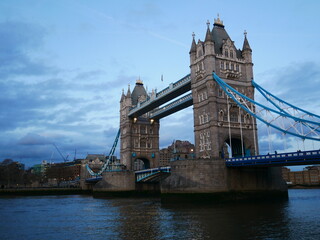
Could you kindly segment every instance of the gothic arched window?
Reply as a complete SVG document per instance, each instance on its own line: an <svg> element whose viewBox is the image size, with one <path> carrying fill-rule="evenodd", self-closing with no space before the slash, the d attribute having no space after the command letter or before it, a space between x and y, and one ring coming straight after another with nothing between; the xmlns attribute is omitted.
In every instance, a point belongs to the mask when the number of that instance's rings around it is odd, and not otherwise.
<svg viewBox="0 0 320 240"><path fill-rule="evenodd" d="M226 48L225 53L225 57L228 57L229 56L228 51Z"/></svg>

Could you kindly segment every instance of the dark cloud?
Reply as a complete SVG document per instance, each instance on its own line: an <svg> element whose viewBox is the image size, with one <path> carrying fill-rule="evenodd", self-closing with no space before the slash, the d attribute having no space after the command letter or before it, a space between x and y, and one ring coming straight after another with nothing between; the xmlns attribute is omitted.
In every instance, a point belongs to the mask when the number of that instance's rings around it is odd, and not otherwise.
<svg viewBox="0 0 320 240"><path fill-rule="evenodd" d="M118 108L121 91L120 85L124 83L117 80L107 81L106 72L99 70L82 71L78 69L71 71L52 67L47 65L46 61L37 60L33 55L40 50L47 32L39 26L18 22L2 22L0 26L0 33L2 37L0 41L0 88L2 92L0 96L0 129L1 133L0 140L0 158L11 158L25 163L30 166L50 157L55 161L62 161L53 144L54 142L65 156L74 154L77 149L77 157L84 157L88 153L103 153L109 151L112 145L115 135L112 131L106 136L103 129L114 129L106 124L113 121L118 122ZM116 97L109 90L113 91L119 86L119 93ZM124 74L120 78L130 79Z"/></svg>
<svg viewBox="0 0 320 240"><path fill-rule="evenodd" d="M52 141L49 139L43 136L41 136L37 134L32 133L28 133L27 135L22 138L18 141L18 144L25 145L43 145L52 144Z"/></svg>

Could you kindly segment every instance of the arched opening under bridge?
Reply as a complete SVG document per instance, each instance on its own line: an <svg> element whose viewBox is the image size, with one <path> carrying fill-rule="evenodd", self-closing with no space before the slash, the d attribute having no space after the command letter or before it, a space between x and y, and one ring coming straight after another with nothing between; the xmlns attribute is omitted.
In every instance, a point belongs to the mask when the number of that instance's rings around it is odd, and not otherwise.
<svg viewBox="0 0 320 240"><path fill-rule="evenodd" d="M246 150L245 144L241 139L235 138L231 138L231 143L229 137L225 142L225 143L227 146L227 151L229 155L229 157L235 157L250 156L250 150ZM225 153L226 151L224 150L221 151Z"/></svg>
<svg viewBox="0 0 320 240"><path fill-rule="evenodd" d="M150 161L146 158L136 158L134 161L133 166L133 170L136 171L145 169L149 169L150 167Z"/></svg>

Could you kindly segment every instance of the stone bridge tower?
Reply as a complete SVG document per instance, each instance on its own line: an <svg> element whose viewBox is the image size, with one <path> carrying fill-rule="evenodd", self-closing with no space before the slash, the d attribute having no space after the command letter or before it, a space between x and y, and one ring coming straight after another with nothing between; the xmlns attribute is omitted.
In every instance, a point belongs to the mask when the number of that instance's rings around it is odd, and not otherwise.
<svg viewBox="0 0 320 240"><path fill-rule="evenodd" d="M207 30L204 42L200 40L196 43L194 33L190 51L191 85L193 98L194 118L194 126L196 153L197 158L203 158L214 159L226 157L228 153L228 145L232 147L232 156L253 155L258 153L257 144L257 129L255 119L241 109L232 102L214 80L212 74L214 72L229 85L252 99L254 98L254 89L251 83L253 76L252 51L245 33L242 50L237 49L225 29L222 21L218 18L214 22L213 29L210 31L210 22L207 23Z"/></svg>
<svg viewBox="0 0 320 240"><path fill-rule="evenodd" d="M148 113L136 118L129 118L128 114L131 108L138 105L149 97L143 85L143 83L139 78L132 92L130 91L130 87L128 87L127 94L122 93L120 104L120 128L121 132L120 137L120 157L122 164L126 165L128 170L138 170L148 168L159 167L159 121L148 118Z"/></svg>

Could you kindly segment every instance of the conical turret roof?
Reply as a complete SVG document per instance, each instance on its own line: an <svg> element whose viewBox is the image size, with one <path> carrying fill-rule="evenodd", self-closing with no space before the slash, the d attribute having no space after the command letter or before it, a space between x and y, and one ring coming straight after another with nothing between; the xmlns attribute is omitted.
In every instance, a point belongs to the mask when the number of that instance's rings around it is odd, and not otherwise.
<svg viewBox="0 0 320 240"><path fill-rule="evenodd" d="M192 36L193 38L190 51L189 53L196 52L196 44L195 39L195 35L193 32Z"/></svg>
<svg viewBox="0 0 320 240"><path fill-rule="evenodd" d="M141 96L145 96L146 98L147 94L147 93L143 85L143 83L140 79L136 81L136 84L132 92L131 96L132 100L132 104L135 105L137 105L138 101Z"/></svg>
<svg viewBox="0 0 320 240"><path fill-rule="evenodd" d="M252 51L251 47L250 46L246 36L247 34L246 30L244 33L245 36L243 46L242 51L247 50Z"/></svg>

